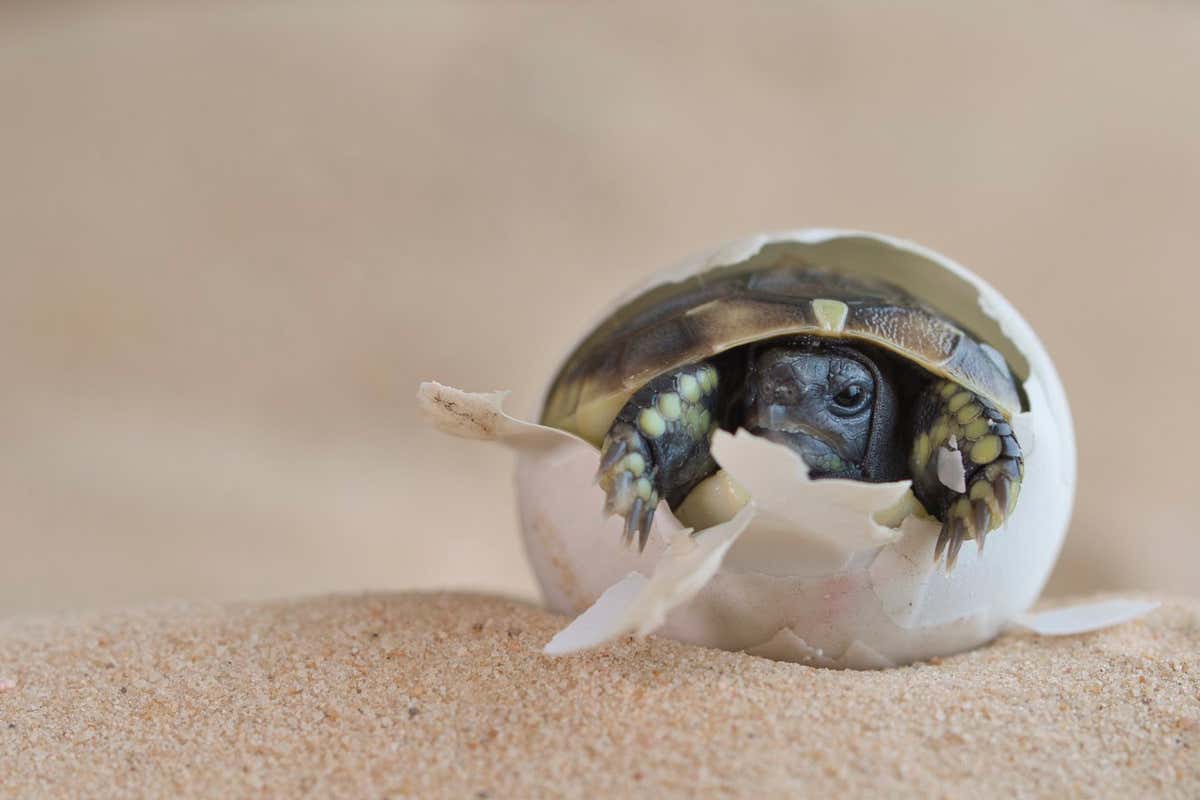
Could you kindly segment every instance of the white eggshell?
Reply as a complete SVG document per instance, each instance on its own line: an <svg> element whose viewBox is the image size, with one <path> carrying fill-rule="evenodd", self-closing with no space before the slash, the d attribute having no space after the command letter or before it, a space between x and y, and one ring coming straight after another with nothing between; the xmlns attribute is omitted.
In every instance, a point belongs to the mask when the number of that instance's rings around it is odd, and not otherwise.
<svg viewBox="0 0 1200 800"><path fill-rule="evenodd" d="M968 541L950 574L932 558L938 529L929 521L910 515L896 528L881 527L872 517L907 495L908 481L886 484L809 480L799 458L784 448L743 432L734 437L720 431L714 441L714 457L753 497L747 509L729 522L690 534L662 503L645 553L620 546L622 519L602 517L603 493L592 481L599 460L596 448L568 434L510 418L498 409L502 395L470 395L507 421L492 434L518 449L517 491L527 553L550 608L568 615L583 614L611 587L614 591L552 641L548 651L565 654L629 633L655 632L687 642L823 666L878 668L959 652L985 643L1025 613L1037 599L1060 550L1072 507L1076 470L1074 436L1066 396L1050 358L1031 328L1001 295L968 270L938 254L908 242L868 233L811 230L746 239L698 256L623 297L622 303L655 285L750 258L766 245L784 243L812 262L886 277L967 326L1012 364L1022 382L1030 408L1012 421L1024 449L1025 476L1015 512L980 552Z"/></svg>

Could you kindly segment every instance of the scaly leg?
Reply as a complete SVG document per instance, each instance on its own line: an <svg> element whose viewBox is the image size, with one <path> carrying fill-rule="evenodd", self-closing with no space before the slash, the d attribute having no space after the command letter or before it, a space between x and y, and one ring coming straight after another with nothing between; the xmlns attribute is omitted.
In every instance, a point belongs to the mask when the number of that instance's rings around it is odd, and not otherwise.
<svg viewBox="0 0 1200 800"><path fill-rule="evenodd" d="M963 542L973 538L981 551L986 535L1000 526L1014 510L1024 471L1021 447L1004 415L989 401L950 381L935 381L920 398L916 418L916 435L910 458L914 492L927 510L943 522L935 550L935 561L945 553L947 571L953 567ZM965 488L958 489L946 486L938 476L939 450L948 449L961 461Z"/></svg>
<svg viewBox="0 0 1200 800"><path fill-rule="evenodd" d="M710 437L714 429L718 397L716 368L700 362L657 377L638 390L618 414L603 443L597 481L607 494L605 510L625 517L624 539L628 543L638 536L639 550L645 548L657 504L662 498L674 509L700 481L717 471L717 466L709 451Z"/></svg>

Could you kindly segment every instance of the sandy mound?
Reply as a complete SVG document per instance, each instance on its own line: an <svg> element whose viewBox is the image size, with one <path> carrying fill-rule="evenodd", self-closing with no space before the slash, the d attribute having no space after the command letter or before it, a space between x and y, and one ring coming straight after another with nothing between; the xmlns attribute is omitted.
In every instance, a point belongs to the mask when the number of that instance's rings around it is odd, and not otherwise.
<svg viewBox="0 0 1200 800"><path fill-rule="evenodd" d="M1102 633L1059 639L1014 634L983 650L935 663L875 673L828 671L655 640L629 641L587 656L552 661L538 652L563 620L526 605L498 598L458 595L394 595L324 598L250 606L184 606L0 625L0 794L41 795L300 795L507 797L542 795L812 795L1071 794L1200 796L1200 602L1170 601L1146 618Z"/></svg>

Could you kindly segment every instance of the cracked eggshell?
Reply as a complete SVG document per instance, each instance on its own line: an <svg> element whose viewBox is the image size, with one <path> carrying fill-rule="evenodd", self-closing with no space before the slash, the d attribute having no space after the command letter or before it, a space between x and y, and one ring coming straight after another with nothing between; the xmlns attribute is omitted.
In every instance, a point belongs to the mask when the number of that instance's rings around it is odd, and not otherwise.
<svg viewBox="0 0 1200 800"><path fill-rule="evenodd" d="M620 546L621 519L602 519L603 492L592 483L598 456L592 445L564 434L557 447L519 448L517 483L522 528L529 558L550 608L565 614L582 614L612 586L615 592L565 632L558 653L590 646L622 634L656 627L659 634L692 643L817 665L875 669L958 652L986 643L1029 609L1038 597L1060 550L1073 502L1076 468L1072 423L1064 390L1048 354L1029 325L997 291L956 262L913 243L873 234L823 229L751 237L697 256L626 295L617 305L649 289L711 268L745 262L769 244L789 248L808 263L891 280L973 332L1012 367L1027 397L1027 409L1012 421L1025 452L1025 477L1015 512L979 553L969 542L949 575L932 558L938 528L927 519L907 515L896 529L881 529L863 509L875 503L881 512L909 483L847 486L847 481L809 481L802 466L785 467L792 453L755 437L718 434L713 454L751 495L753 508L706 563L702 583L673 594L661 585L654 591L673 600L638 613L649 590L629 574L655 572L648 584L669 582L656 567L685 530L663 503L656 518L651 542L644 554ZM824 513L834 507L858 509L853 515ZM716 528L697 532L698 541Z"/></svg>

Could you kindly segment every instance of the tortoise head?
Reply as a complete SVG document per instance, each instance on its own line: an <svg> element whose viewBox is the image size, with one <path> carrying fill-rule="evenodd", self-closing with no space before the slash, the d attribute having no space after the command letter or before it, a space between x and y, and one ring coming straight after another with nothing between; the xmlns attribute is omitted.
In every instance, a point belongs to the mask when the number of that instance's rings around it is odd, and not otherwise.
<svg viewBox="0 0 1200 800"><path fill-rule="evenodd" d="M752 433L788 446L801 456L814 476L874 480L891 480L898 449L895 445L895 390L890 378L872 358L855 348L817 339L804 339L761 347L750 353L743 413L744 427Z"/></svg>

